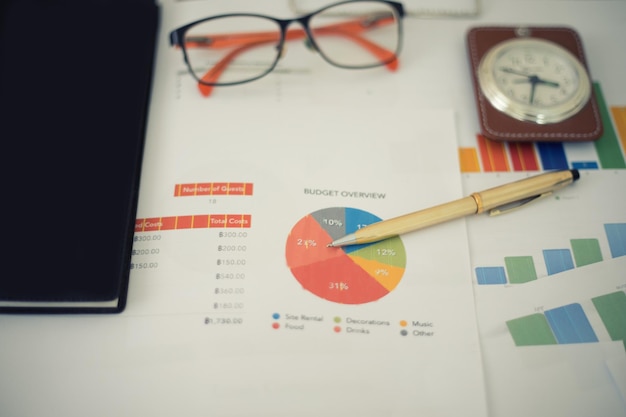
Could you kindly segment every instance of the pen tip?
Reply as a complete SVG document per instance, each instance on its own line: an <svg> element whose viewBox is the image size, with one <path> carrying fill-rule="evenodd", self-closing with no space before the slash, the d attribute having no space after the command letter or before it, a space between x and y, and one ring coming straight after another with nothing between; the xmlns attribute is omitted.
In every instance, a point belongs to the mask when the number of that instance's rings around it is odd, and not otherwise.
<svg viewBox="0 0 626 417"><path fill-rule="evenodd" d="M571 169L570 172L572 173L573 181L575 181L579 179L580 178L580 174L578 170L576 169Z"/></svg>

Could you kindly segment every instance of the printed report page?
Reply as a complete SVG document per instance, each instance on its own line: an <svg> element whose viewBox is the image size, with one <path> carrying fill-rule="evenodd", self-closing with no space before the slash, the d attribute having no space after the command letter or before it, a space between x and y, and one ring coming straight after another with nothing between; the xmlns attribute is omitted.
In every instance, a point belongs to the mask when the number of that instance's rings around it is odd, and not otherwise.
<svg viewBox="0 0 626 417"><path fill-rule="evenodd" d="M276 127L275 116L283 106L220 105L202 109L185 108L171 126L153 134L146 165L135 238L132 278L126 315L162 327L163 333L143 332L136 342L158 347L165 340L195 354L203 371L209 394L198 402L212 411L230 410L234 416L262 409L264 415L381 415L385 414L412 415L420 410L436 410L446 415L470 410L484 416L485 398L464 220L366 245L328 248L328 242L374 222L461 197L451 111L420 110L417 124L414 109L397 109L392 116L374 108L300 108L305 115L315 114L316 122L290 115L291 123ZM437 146L420 156L420 140L437 135ZM243 124L233 120L232 115L248 118Z"/></svg>
<svg viewBox="0 0 626 417"><path fill-rule="evenodd" d="M463 219L420 232L365 245L329 248L327 243L366 225L463 196L456 149L455 116L451 110L419 107L409 99L392 103L401 72L391 73L383 68L359 72L334 69L299 43L291 46L276 72L249 84L214 89L210 97L203 97L184 66L179 50L161 45L158 62L136 229L131 285L126 315L141 328L135 342L146 347L171 344L170 355L189 357L183 372L191 372L183 386L207 392L187 406L228 415L246 415L260 411L262 415L413 415L421 411L444 415L486 415L485 394L470 271L468 240ZM170 8L162 25L168 28L185 21L193 6L183 5Z"/></svg>

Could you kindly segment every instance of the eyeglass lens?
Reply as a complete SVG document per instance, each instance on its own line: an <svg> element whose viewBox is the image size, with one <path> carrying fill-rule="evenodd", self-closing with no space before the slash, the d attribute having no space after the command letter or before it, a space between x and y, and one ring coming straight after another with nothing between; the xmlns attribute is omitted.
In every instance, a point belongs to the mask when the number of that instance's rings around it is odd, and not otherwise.
<svg viewBox="0 0 626 417"><path fill-rule="evenodd" d="M195 78L204 84L213 85L235 84L253 80L266 74L273 69L280 56L281 30L279 22L267 17L252 15L229 15L202 21L187 29L184 36L184 46L187 62ZM400 42L398 17L393 7L385 3L365 0L338 4L327 8L312 16L309 22L311 36L321 55L331 64L348 68L364 68L384 65L395 61ZM285 34L285 41L303 40L308 37L302 28L292 24Z"/></svg>
<svg viewBox="0 0 626 417"><path fill-rule="evenodd" d="M314 41L320 52L326 60L335 65L348 68L364 68L384 65L396 59L399 46L399 30L398 17L394 9L389 4L373 1L358 2L341 4L325 9L312 17L309 23Z"/></svg>

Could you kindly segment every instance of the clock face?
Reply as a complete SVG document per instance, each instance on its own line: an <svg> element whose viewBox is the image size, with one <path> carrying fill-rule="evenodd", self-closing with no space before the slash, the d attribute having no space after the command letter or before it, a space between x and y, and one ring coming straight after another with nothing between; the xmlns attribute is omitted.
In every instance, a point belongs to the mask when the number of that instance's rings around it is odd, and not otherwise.
<svg viewBox="0 0 626 417"><path fill-rule="evenodd" d="M478 79L481 90L489 102L498 110L516 119L541 124L556 123L572 116L582 109L591 96L590 80L585 68L575 56L557 44L537 38L517 38L500 43L487 52L478 66Z"/></svg>

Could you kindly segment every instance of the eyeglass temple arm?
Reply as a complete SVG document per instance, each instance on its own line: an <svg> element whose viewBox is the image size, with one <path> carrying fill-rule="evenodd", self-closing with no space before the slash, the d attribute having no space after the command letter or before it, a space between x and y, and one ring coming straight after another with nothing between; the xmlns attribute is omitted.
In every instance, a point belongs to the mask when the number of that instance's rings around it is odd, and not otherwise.
<svg viewBox="0 0 626 417"><path fill-rule="evenodd" d="M226 55L214 66L202 76L201 80L202 82L198 82L198 88L203 96L207 97L210 96L214 86L201 83L203 82L210 83L216 83L220 76L232 61L241 53L247 50L274 41L268 40L261 41L251 42L231 51Z"/></svg>
<svg viewBox="0 0 626 417"><path fill-rule="evenodd" d="M187 38L185 46L189 48L198 47L221 48L241 45L240 47L231 51L216 64L213 68L203 75L201 81L209 83L215 83L223 72L236 56L248 49L278 40L277 34L266 32L253 33L203 36L195 36ZM350 39L372 53L383 62L389 70L395 71L399 63L394 53L358 35L359 32L363 32L394 20L393 16L365 21L361 19L324 26L314 29L314 34L325 35L340 35ZM306 32L301 29L287 30L286 40L294 40L306 38ZM198 83L198 88L205 97L210 95L213 86Z"/></svg>

